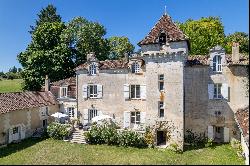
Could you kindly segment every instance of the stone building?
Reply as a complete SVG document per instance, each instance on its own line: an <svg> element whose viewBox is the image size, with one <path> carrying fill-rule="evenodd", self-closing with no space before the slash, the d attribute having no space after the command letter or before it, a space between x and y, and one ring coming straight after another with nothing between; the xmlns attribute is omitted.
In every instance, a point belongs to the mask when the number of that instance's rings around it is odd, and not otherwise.
<svg viewBox="0 0 250 166"><path fill-rule="evenodd" d="M0 145L22 140L23 139L29 137L38 129L46 127L48 123L50 123L53 119L49 115L53 114L59 110L58 104L51 92L16 92L12 93L0 93Z"/></svg>
<svg viewBox="0 0 250 166"><path fill-rule="evenodd" d="M234 119L234 113L238 109L248 104L248 96L245 95L245 82L247 79L247 74L248 58L243 58L239 53L239 45L233 45L233 55L226 55L224 49L219 46L212 48L208 56L189 56L188 54L190 47L188 38L172 21L170 15L164 14L145 38L137 44L141 47L140 55L131 56L126 60L112 60L100 61L95 57L93 53L88 55L87 62L81 65L76 68L77 104L78 116L83 124L90 123L92 118L100 114L107 114L114 118L117 123L123 128L131 128L139 130L149 126L155 129L155 145L167 144L176 143L183 149L185 132L189 129L197 133L203 133L210 138L218 142L228 142L231 137L239 138L239 130Z"/></svg>

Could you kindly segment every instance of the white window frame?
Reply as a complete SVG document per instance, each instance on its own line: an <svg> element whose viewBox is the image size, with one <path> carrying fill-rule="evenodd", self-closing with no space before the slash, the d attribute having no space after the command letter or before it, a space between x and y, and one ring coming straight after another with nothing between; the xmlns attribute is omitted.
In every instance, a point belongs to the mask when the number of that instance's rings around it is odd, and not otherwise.
<svg viewBox="0 0 250 166"><path fill-rule="evenodd" d="M222 92L222 84L221 83L217 83L215 84L214 85L214 97L212 98L217 99L223 99Z"/></svg>
<svg viewBox="0 0 250 166"><path fill-rule="evenodd" d="M138 111L134 111L130 112L130 120L131 124L140 124L141 122L141 115L139 114L142 114ZM132 120L133 118L134 120L135 121ZM133 114L135 115L132 115Z"/></svg>
<svg viewBox="0 0 250 166"><path fill-rule="evenodd" d="M140 85L130 85L130 98L133 99L141 99L141 89ZM132 87L135 87L133 88L134 92L134 96L132 96ZM139 86L139 90L137 89Z"/></svg>
<svg viewBox="0 0 250 166"><path fill-rule="evenodd" d="M159 86L158 84L159 88L159 91L164 91L164 74L160 74L158 77L158 78ZM161 90L161 83L163 85Z"/></svg>
<svg viewBox="0 0 250 166"><path fill-rule="evenodd" d="M213 57L213 71L216 72L222 72L222 57L219 55L217 55Z"/></svg>
<svg viewBox="0 0 250 166"><path fill-rule="evenodd" d="M75 108L73 107L68 107L67 110L68 111L68 115L70 118L74 118L75 116Z"/></svg>
<svg viewBox="0 0 250 166"><path fill-rule="evenodd" d="M89 121L93 120L91 119L98 115L98 110L93 108L94 109L88 109L88 121Z"/></svg>
<svg viewBox="0 0 250 166"><path fill-rule="evenodd" d="M165 117L164 101L163 103L163 101L159 101L158 103L159 105L159 109L158 116L161 118ZM161 110L163 110L163 116L161 116Z"/></svg>
<svg viewBox="0 0 250 166"><path fill-rule="evenodd" d="M19 128L20 127L16 126L12 128L12 134L20 133L19 132Z"/></svg>
<svg viewBox="0 0 250 166"><path fill-rule="evenodd" d="M138 62L133 62L131 67L132 69L132 73L139 73L140 71L140 66Z"/></svg>
<svg viewBox="0 0 250 166"><path fill-rule="evenodd" d="M97 98L98 98L98 93L97 84L92 84L88 85L88 97L90 98L94 98L92 99ZM93 93L90 93L90 90L92 86L93 88Z"/></svg>
<svg viewBox="0 0 250 166"><path fill-rule="evenodd" d="M68 88L69 87L60 87L60 98L67 98ZM66 95L63 94L66 93Z"/></svg>
<svg viewBox="0 0 250 166"><path fill-rule="evenodd" d="M89 66L89 75L96 75L97 70L96 63L91 63Z"/></svg>

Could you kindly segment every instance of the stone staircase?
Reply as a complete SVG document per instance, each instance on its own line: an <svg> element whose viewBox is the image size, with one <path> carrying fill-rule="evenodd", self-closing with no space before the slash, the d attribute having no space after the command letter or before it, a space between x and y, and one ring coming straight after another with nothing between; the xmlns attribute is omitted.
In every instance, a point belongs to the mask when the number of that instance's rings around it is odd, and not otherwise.
<svg viewBox="0 0 250 166"><path fill-rule="evenodd" d="M69 140L68 141L72 143L87 144L85 138L84 133L85 131L77 129L75 129L75 132L74 130Z"/></svg>

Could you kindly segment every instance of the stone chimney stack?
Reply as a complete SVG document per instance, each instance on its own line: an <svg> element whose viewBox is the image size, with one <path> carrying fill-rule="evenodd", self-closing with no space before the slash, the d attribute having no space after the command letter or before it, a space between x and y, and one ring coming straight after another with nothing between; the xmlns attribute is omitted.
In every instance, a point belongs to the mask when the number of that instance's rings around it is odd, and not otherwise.
<svg viewBox="0 0 250 166"><path fill-rule="evenodd" d="M239 49L239 43L237 43L233 42L232 47L232 61L234 62L238 62L240 58Z"/></svg>
<svg viewBox="0 0 250 166"><path fill-rule="evenodd" d="M48 77L48 75L46 75L45 80L45 91L50 91L50 81Z"/></svg>
<svg viewBox="0 0 250 166"><path fill-rule="evenodd" d="M91 61L95 59L96 59L95 54L94 52L89 52L91 53L87 54L87 61Z"/></svg>

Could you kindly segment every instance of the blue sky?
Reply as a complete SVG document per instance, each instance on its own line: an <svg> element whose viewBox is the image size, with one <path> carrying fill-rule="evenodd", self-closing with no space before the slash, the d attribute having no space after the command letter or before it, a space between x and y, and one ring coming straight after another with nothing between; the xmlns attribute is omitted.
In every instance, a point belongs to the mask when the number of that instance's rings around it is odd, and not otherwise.
<svg viewBox="0 0 250 166"><path fill-rule="evenodd" d="M127 36L136 47L138 50L137 44L151 29L164 12L164 6L167 5L167 13L171 16L173 20L183 22L190 18L195 20L202 17L213 16L217 16L221 17L225 30L225 35L236 31L249 32L249 0L0 0L0 71L6 72L11 66L21 67L16 58L17 54L24 50L30 42L31 38L28 32L30 29L30 25L34 25L37 15L41 9L46 7L48 4L52 4L57 8L57 12L61 15L63 21L67 22L74 17L79 16L85 17L89 20L98 22L105 26L107 33L106 37L115 36Z"/></svg>

